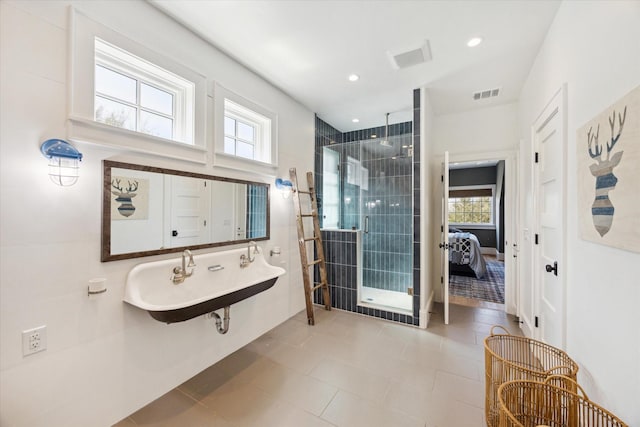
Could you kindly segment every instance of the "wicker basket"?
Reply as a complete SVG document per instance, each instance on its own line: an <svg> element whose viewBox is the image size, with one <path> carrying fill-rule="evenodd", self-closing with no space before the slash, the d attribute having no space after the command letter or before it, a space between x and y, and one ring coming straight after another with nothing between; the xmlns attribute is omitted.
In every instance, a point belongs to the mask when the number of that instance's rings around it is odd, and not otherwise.
<svg viewBox="0 0 640 427"><path fill-rule="evenodd" d="M500 405L499 416L499 427L540 427L545 426L562 427L629 427L625 423L611 413L590 401L582 388L575 382L567 377L559 376L551 376L545 382L527 381L518 380L505 383L499 387L498 397ZM569 383L575 392L566 388Z"/></svg>
<svg viewBox="0 0 640 427"><path fill-rule="evenodd" d="M502 326L494 326L484 341L485 353L485 372L486 376L485 411L487 426L492 427L497 427L499 422L498 388L505 382L517 380L526 380L542 382L551 375L564 375L575 381L577 377L578 366L564 351L539 341L524 337L512 335ZM494 334L495 328L501 328L507 334Z"/></svg>

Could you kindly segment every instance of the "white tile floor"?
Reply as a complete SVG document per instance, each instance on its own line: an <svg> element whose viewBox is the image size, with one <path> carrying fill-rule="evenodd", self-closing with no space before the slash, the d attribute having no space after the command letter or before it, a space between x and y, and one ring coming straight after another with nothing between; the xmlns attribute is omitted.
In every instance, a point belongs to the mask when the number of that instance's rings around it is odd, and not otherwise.
<svg viewBox="0 0 640 427"><path fill-rule="evenodd" d="M441 306L436 306L428 329L424 330L335 310L329 312L316 308L316 326L308 326L304 311L120 422L116 427L147 426L257 426L264 427L363 426L477 427L484 426L484 389L483 340L492 324L502 324L516 334L516 324L503 313L488 308L452 306L450 326L442 324Z"/></svg>

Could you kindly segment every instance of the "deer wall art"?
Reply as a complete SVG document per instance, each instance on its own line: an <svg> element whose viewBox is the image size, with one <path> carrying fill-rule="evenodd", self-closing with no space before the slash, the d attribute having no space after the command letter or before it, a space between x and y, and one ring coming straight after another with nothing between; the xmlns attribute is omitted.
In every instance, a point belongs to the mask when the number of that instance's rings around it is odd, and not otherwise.
<svg viewBox="0 0 640 427"><path fill-rule="evenodd" d="M576 130L576 163L578 230L582 239L596 243L636 252L640 252L640 86L638 86L599 112Z"/></svg>
<svg viewBox="0 0 640 427"><path fill-rule="evenodd" d="M121 179L117 178L111 181L112 187L119 191L111 191L116 197L115 201L121 204L117 209L120 214L125 217L129 217L134 214L136 208L132 202L132 198L136 196L135 190L136 192L140 183L135 180L132 182L128 180L128 187L125 192L121 183Z"/></svg>
<svg viewBox="0 0 640 427"><path fill-rule="evenodd" d="M590 165L591 174L596 177L595 186L595 198L591 210L593 219L593 223L600 236L603 236L609 232L614 218L615 208L609 198L609 192L615 189L618 179L613 173L613 169L620 163L624 151L618 151L611 155L614 147L622 135L627 112L627 107L625 106L623 114L618 113L616 123L616 114L615 109L609 118L609 122L611 130L611 136L610 140L606 142L606 159L602 159L602 152L603 148L599 143L599 138L600 124L595 133L591 133L594 129L590 128L587 134L588 151L591 158L597 162ZM617 126L617 134L615 130Z"/></svg>

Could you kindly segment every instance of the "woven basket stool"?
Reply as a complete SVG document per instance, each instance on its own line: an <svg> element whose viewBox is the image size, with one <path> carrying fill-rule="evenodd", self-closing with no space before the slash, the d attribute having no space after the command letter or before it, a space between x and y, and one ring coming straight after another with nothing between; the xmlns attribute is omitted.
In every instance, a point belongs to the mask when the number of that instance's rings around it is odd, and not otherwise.
<svg viewBox="0 0 640 427"><path fill-rule="evenodd" d="M488 427L498 427L499 415L498 388L505 382L517 380L525 380L542 382L551 375L563 375L576 382L578 366L564 351L539 341L524 337L512 335L502 326L496 325L491 328L490 333L484 340L485 356L485 416ZM493 332L497 328L501 328L506 334L497 334ZM571 388L572 384L566 387Z"/></svg>
<svg viewBox="0 0 640 427"><path fill-rule="evenodd" d="M499 411L499 427L540 427L544 426L563 427L629 427L614 415L592 402L581 387L568 377L560 376L551 376L543 382L517 380L504 383L499 387L498 396L500 406ZM574 391L567 389L568 384Z"/></svg>

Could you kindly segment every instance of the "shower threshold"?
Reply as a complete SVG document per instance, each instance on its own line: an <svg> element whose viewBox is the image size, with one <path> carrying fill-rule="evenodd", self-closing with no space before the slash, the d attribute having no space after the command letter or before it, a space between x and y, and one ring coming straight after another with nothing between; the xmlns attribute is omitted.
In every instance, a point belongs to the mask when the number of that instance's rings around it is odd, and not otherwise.
<svg viewBox="0 0 640 427"><path fill-rule="evenodd" d="M362 286L360 289L360 301L358 305L375 308L398 313L412 315L413 301L413 297L405 293Z"/></svg>

